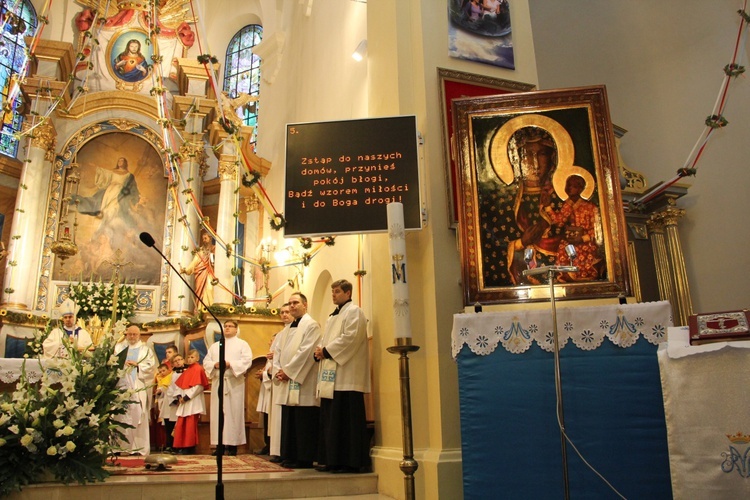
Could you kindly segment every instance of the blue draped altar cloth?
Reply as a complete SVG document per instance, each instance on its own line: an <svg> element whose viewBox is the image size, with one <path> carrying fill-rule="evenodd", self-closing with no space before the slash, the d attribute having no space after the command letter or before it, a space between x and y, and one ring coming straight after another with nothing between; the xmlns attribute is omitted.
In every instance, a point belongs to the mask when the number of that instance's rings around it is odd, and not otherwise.
<svg viewBox="0 0 750 500"><path fill-rule="evenodd" d="M461 314L454 316L453 343L458 366L464 485L464 498L469 499L509 499L564 498L564 489L560 434L556 417L554 362L550 342L551 314L549 310ZM665 418L656 349L671 321L668 302L580 308L558 308L562 389L566 432L586 460L595 468L626 498L672 499ZM577 500L619 498L582 461L569 444L567 450L570 497Z"/></svg>

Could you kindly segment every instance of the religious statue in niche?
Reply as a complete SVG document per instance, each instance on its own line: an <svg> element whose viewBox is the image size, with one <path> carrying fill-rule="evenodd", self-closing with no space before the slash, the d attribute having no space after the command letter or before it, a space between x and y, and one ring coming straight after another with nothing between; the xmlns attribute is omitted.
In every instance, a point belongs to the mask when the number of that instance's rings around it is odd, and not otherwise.
<svg viewBox="0 0 750 500"><path fill-rule="evenodd" d="M195 276L194 288L196 293L208 307L213 304L213 286L219 282L214 275L214 254L215 246L212 237L204 231L201 235L201 242L200 247L195 250L194 258L186 268L180 267L180 273ZM201 307L201 304L196 301L195 309L197 314Z"/></svg>

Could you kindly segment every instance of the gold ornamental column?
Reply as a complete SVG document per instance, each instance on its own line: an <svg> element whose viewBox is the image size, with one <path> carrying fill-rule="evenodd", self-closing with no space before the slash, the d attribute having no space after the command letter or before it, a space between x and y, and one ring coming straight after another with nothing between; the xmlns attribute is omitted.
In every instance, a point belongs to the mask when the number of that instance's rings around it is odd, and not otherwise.
<svg viewBox="0 0 750 500"><path fill-rule="evenodd" d="M687 325L689 316L693 314L692 303L685 262L678 230L678 221L685 215L685 209L670 207L657 215L663 222L666 234L666 244L667 254L671 264L673 283L674 287L673 294L673 318L675 325L682 326Z"/></svg>
<svg viewBox="0 0 750 500"><path fill-rule="evenodd" d="M659 290L659 297L663 300L668 300L674 307L672 276L672 271L667 254L667 250L665 240L665 232L663 222L654 214L647 224L653 251L657 281Z"/></svg>
<svg viewBox="0 0 750 500"><path fill-rule="evenodd" d="M171 260L186 268L192 260L193 256L191 252L194 245L200 245L201 226L198 214L193 205L195 197L198 206L202 206L203 177L207 169L202 133L189 133L185 134L185 141L180 148L181 166L181 177L186 180L186 185L178 188L179 217L175 226ZM170 290L168 315L173 316L192 315L195 300L185 284L174 271L170 269Z"/></svg>
<svg viewBox="0 0 750 500"><path fill-rule="evenodd" d="M13 218L4 280L2 306L25 310L34 302L35 285L41 257L42 242L46 225L46 212L57 133L54 126L49 119L45 119L42 123L35 127L30 136L30 142L27 146L26 160L23 165ZM29 130L35 120L29 115L24 122L24 131Z"/></svg>

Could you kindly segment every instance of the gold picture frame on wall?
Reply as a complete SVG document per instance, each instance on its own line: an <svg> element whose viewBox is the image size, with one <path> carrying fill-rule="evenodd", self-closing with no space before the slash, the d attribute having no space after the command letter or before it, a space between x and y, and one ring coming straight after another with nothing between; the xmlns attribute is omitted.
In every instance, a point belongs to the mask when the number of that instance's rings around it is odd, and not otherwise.
<svg viewBox="0 0 750 500"><path fill-rule="evenodd" d="M629 291L625 227L618 176L613 130L604 85L579 88L521 93L453 100L453 112L457 149L459 229L465 305L549 300L549 288L544 275L524 276L522 270L549 265L577 265L579 272L559 274L556 298L563 299L612 297ZM565 250L571 244L578 254L572 261Z"/></svg>
<svg viewBox="0 0 750 500"><path fill-rule="evenodd" d="M453 139L455 135L453 127L452 100L458 98L473 97L529 91L535 89L535 85L526 83L442 68L438 68L439 92L440 98L443 138L443 150L446 172L446 180L449 214L449 227L456 229L458 222L458 211L457 194L458 174L454 154Z"/></svg>

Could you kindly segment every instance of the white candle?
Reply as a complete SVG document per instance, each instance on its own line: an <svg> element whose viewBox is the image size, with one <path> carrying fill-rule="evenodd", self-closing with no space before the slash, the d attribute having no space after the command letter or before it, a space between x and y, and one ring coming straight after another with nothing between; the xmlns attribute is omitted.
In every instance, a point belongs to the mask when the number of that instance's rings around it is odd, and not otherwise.
<svg viewBox="0 0 750 500"><path fill-rule="evenodd" d="M408 283L404 218L403 211L403 204L394 202L387 205L387 217L391 259L391 272L392 282L395 336L397 338L412 338L410 319Z"/></svg>

